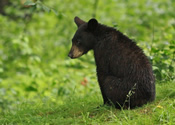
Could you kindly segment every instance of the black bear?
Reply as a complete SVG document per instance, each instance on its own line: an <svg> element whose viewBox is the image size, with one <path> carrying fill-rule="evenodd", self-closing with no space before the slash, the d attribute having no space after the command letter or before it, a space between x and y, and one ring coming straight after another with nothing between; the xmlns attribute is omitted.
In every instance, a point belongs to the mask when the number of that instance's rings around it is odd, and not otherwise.
<svg viewBox="0 0 175 125"><path fill-rule="evenodd" d="M94 51L95 62L97 67L97 75L99 84L104 102L104 104L115 105L115 107L120 109L123 108L125 109L138 107L143 105L154 100L155 98L155 79L153 74L152 67L148 59L140 48L136 44L133 40L130 39L119 31L111 27L106 26L101 24L95 19L91 19L87 22L84 21L77 17L76 16L74 20L78 28L72 40L72 46L68 56L73 59L81 56L87 53L90 49Z"/></svg>

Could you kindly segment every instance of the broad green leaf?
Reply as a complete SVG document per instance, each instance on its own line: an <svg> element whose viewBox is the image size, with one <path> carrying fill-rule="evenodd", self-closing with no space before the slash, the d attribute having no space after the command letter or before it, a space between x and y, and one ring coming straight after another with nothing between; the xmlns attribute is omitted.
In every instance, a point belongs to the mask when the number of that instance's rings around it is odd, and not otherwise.
<svg viewBox="0 0 175 125"><path fill-rule="evenodd" d="M51 9L56 16L58 16L58 12L54 9Z"/></svg>
<svg viewBox="0 0 175 125"><path fill-rule="evenodd" d="M28 91L37 91L37 89L32 86L28 86L28 88L27 86L25 90Z"/></svg>
<svg viewBox="0 0 175 125"><path fill-rule="evenodd" d="M44 5L42 5L42 9L43 7L44 11L49 12L52 10L48 7Z"/></svg>
<svg viewBox="0 0 175 125"><path fill-rule="evenodd" d="M33 6L37 4L31 1L32 0L28 0L24 3L24 5Z"/></svg>

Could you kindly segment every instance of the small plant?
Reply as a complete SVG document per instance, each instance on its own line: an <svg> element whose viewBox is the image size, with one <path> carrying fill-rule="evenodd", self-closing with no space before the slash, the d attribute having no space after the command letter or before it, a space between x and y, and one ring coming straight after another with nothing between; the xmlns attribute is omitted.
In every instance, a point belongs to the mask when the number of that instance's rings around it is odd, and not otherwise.
<svg viewBox="0 0 175 125"><path fill-rule="evenodd" d="M125 101L122 108L126 108L125 107L124 107L126 103L128 103L128 107L127 108L130 109L130 98L134 93L135 95L135 91L134 91L136 88L136 84L137 86L136 82L134 85L128 93L126 97Z"/></svg>
<svg viewBox="0 0 175 125"><path fill-rule="evenodd" d="M24 4L25 7L29 7L33 9L31 10L35 10L38 9L43 10L47 12L51 12L51 11L56 15L58 15L58 12L54 9L45 5L41 0L37 0L34 2L31 0L27 0Z"/></svg>

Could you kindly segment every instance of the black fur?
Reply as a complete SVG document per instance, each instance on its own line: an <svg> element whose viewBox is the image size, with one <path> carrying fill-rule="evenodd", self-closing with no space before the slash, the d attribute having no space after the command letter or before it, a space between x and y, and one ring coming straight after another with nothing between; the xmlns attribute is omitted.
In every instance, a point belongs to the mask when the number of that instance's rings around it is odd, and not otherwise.
<svg viewBox="0 0 175 125"><path fill-rule="evenodd" d="M94 52L94 55L97 68L97 75L99 84L103 98L105 104L111 105L111 101L117 108L133 108L138 106L142 106L142 105L152 101L155 99L155 79L153 74L152 67L148 59L140 48L136 45L137 44L119 31L115 29L98 23L96 19L92 19L87 23L85 22L78 26L78 30L77 30L72 41L74 45L78 40L80 45L76 45L83 50L86 54L91 48ZM83 21L77 17L77 22L75 21L76 24Z"/></svg>

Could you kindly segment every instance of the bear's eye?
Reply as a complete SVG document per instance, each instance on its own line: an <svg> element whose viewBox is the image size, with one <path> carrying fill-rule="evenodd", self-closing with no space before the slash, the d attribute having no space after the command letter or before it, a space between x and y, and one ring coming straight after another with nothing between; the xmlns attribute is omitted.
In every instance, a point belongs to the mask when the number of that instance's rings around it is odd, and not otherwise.
<svg viewBox="0 0 175 125"><path fill-rule="evenodd" d="M81 42L78 38L77 43L78 46L79 44L80 46Z"/></svg>

